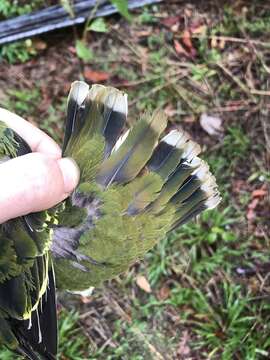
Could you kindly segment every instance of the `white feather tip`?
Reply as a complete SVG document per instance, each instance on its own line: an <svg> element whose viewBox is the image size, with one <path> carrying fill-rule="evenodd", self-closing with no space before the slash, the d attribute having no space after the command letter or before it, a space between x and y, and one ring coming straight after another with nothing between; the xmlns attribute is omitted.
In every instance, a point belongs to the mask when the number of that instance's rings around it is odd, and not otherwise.
<svg viewBox="0 0 270 360"><path fill-rule="evenodd" d="M82 81L76 81L71 84L70 96L69 94L69 96L73 98L78 104L80 106L84 101L88 93L89 89L89 88L88 84Z"/></svg>
<svg viewBox="0 0 270 360"><path fill-rule="evenodd" d="M215 194L215 195L210 197L206 200L205 204L208 209L214 209L220 202L222 198L221 197L218 192L216 193Z"/></svg>

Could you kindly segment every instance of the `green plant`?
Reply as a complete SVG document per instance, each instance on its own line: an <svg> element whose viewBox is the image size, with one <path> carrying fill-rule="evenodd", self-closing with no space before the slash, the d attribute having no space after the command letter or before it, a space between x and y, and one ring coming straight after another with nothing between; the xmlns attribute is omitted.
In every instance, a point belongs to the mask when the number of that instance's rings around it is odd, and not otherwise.
<svg viewBox="0 0 270 360"><path fill-rule="evenodd" d="M128 10L128 1L126 0L110 0L113 5L115 5L120 14L128 20L131 21L132 18L131 15Z"/></svg>
<svg viewBox="0 0 270 360"><path fill-rule="evenodd" d="M2 17L7 18L18 15L22 15L30 12L38 8L43 5L44 2L41 0L36 0L29 2L20 1L16 0L1 0L0 5L0 18Z"/></svg>
<svg viewBox="0 0 270 360"><path fill-rule="evenodd" d="M223 151L227 156L232 158L236 157L240 159L244 159L247 157L247 153L250 145L250 141L244 130L241 126L237 125L239 126L232 126L227 129L228 133L225 137L224 140L224 144Z"/></svg>
<svg viewBox="0 0 270 360"><path fill-rule="evenodd" d="M22 116L28 115L29 113L33 112L37 105L40 97L40 93L38 89L37 88L32 90L25 89L23 90L9 89L7 93L8 95L7 107L12 111Z"/></svg>
<svg viewBox="0 0 270 360"><path fill-rule="evenodd" d="M1 62L1 58L6 59L9 63L13 64L19 62L23 63L27 61L33 56L37 54L37 53L35 49L32 45L32 41L29 39L26 40L13 43L5 45L2 46L0 50L0 60Z"/></svg>
<svg viewBox="0 0 270 360"><path fill-rule="evenodd" d="M257 332L262 326L269 331L269 325L263 326L264 320L256 312L252 300L248 294L244 295L240 286L226 282L222 285L218 285L217 289L218 293L209 293L212 298L207 298L201 291L195 291L192 298L194 307L197 313L195 321L197 325L196 331L200 338L197 342L196 346L208 346L210 359L216 354L220 354L219 358L223 360L230 360L237 354L237 358L250 359L256 359L260 355L267 357L269 356L268 348L270 344L268 337L262 332ZM270 307L265 303L261 303L261 311L264 312Z"/></svg>
<svg viewBox="0 0 270 360"><path fill-rule="evenodd" d="M82 332L82 327L78 326L79 314L74 311L69 312L66 310L62 309L60 313L59 330L59 337L60 341L59 346L59 352L63 358L75 360L80 360L84 358L88 358L90 351L89 342L86 336Z"/></svg>

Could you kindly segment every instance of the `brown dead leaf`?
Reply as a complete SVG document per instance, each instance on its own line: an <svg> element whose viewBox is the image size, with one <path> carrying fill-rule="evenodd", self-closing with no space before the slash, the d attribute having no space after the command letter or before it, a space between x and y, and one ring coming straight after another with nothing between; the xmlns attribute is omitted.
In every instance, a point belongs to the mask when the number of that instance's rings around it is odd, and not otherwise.
<svg viewBox="0 0 270 360"><path fill-rule="evenodd" d="M146 30L144 30L136 31L136 36L139 37L147 37L151 35L152 34L152 30L150 29Z"/></svg>
<svg viewBox="0 0 270 360"><path fill-rule="evenodd" d="M72 54L76 55L77 54L76 49L74 46L69 46L68 49Z"/></svg>
<svg viewBox="0 0 270 360"><path fill-rule="evenodd" d="M259 189L255 189L252 193L252 198L260 198L266 196L268 192L265 187L266 186L263 186Z"/></svg>
<svg viewBox="0 0 270 360"><path fill-rule="evenodd" d="M220 137L223 133L224 130L222 124L222 119L216 116L209 116L208 114L204 113L203 112L200 118L200 124L203 129L211 136L213 136Z"/></svg>
<svg viewBox="0 0 270 360"><path fill-rule="evenodd" d="M178 16L171 16L161 20L161 24L162 24L168 28L170 29L175 25L179 23L180 17Z"/></svg>
<svg viewBox="0 0 270 360"><path fill-rule="evenodd" d="M184 9L184 13L187 18L190 18L192 15L193 14L192 9L191 9L187 7Z"/></svg>
<svg viewBox="0 0 270 360"><path fill-rule="evenodd" d="M193 47L193 46L191 38L191 34L189 30L184 30L182 36L182 40L184 44L188 49L192 49Z"/></svg>
<svg viewBox="0 0 270 360"><path fill-rule="evenodd" d="M95 71L88 67L86 67L84 71L84 78L89 81L95 83L103 82L109 79L110 78L110 74L106 72L100 71Z"/></svg>
<svg viewBox="0 0 270 360"><path fill-rule="evenodd" d="M174 47L177 54L184 55L187 57L190 57L190 55L184 48L178 40L174 40Z"/></svg>
<svg viewBox="0 0 270 360"><path fill-rule="evenodd" d="M197 52L192 43L191 33L190 31L186 29L183 33L182 36L182 41L185 46L188 50L191 56L194 57L196 56Z"/></svg>
<svg viewBox="0 0 270 360"><path fill-rule="evenodd" d="M174 33L178 32L180 24L178 23L174 25L169 29Z"/></svg>
<svg viewBox="0 0 270 360"><path fill-rule="evenodd" d="M36 50L41 51L46 49L47 47L47 43L45 41L38 39L34 39L33 42L33 46Z"/></svg>
<svg viewBox="0 0 270 360"><path fill-rule="evenodd" d="M165 300L169 298L170 294L170 289L167 285L163 285L165 286L161 286L163 287L159 290L158 295L157 294L159 300Z"/></svg>
<svg viewBox="0 0 270 360"><path fill-rule="evenodd" d="M249 209L254 210L257 206L259 202L259 199L258 198L254 198L250 203L248 206Z"/></svg>
<svg viewBox="0 0 270 360"><path fill-rule="evenodd" d="M254 198L249 204L248 206L247 215L246 214L248 222L251 223L256 217L256 215L255 210L259 202L259 199L258 198Z"/></svg>
<svg viewBox="0 0 270 360"><path fill-rule="evenodd" d="M147 293L151 293L152 292L151 287L148 281L145 276L141 275L137 275L136 278L136 283L140 289L141 289Z"/></svg>
<svg viewBox="0 0 270 360"><path fill-rule="evenodd" d="M184 356L186 356L190 354L191 350L188 343L189 343L190 337L188 333L188 331L184 331L183 334L183 335L180 341L179 346L177 350L177 355L181 357L179 358L184 358Z"/></svg>
<svg viewBox="0 0 270 360"><path fill-rule="evenodd" d="M217 48L218 44L218 41L216 37L214 35L211 39L211 48Z"/></svg>
<svg viewBox="0 0 270 360"><path fill-rule="evenodd" d="M210 44L211 48L217 48L221 50L224 50L226 43L224 38L218 38L214 36L211 39L211 40Z"/></svg>
<svg viewBox="0 0 270 360"><path fill-rule="evenodd" d="M222 50L224 50L226 43L224 38L222 38L221 40L220 38L219 44L219 48Z"/></svg>
<svg viewBox="0 0 270 360"><path fill-rule="evenodd" d="M256 209L258 213L257 207L259 207L261 201L262 203L264 198L268 193L267 186L265 183L261 188L253 190L251 196L252 199L248 205L246 216L248 221L248 225L251 226L257 216L256 211Z"/></svg>
<svg viewBox="0 0 270 360"><path fill-rule="evenodd" d="M199 25L193 28L192 28L191 32L192 30L192 34L198 34L196 35L204 34L206 33L207 27L207 26L203 24L204 25Z"/></svg>

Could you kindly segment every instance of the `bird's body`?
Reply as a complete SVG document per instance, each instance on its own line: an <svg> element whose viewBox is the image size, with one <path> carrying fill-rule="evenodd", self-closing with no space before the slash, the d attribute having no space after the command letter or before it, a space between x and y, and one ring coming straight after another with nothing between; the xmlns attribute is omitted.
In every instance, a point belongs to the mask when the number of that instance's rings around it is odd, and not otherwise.
<svg viewBox="0 0 270 360"><path fill-rule="evenodd" d="M57 353L57 326L55 302L55 296L54 275L49 251L52 240L52 232L48 223L48 213L44 212L14 219L0 225L0 344L3 343L11 349L32 359L37 359L35 351L53 359L53 354ZM2 123L0 123L0 154L1 162L7 161L12 158L28 153L32 151L22 138ZM49 333L47 327L52 327Z"/></svg>
<svg viewBox="0 0 270 360"><path fill-rule="evenodd" d="M6 255L0 254L0 323L2 319L10 324L15 319L22 322L37 313L37 309L50 288L48 277L52 277L50 258L53 258L57 287L74 291L84 290L92 286L96 286L126 270L129 266L140 258L170 231L182 224L206 209L215 207L220 200L214 177L210 173L207 164L198 158L199 146L187 137L185 133L174 130L160 138L168 123L162 111L157 111L151 116L143 116L130 131L122 134L127 114L127 96L114 88L95 85L89 90L88 85L82 82L75 82L72 86L68 102L67 121L62 155L73 158L79 166L81 174L79 185L58 210L29 215L23 218L12 220L12 230L9 236L7 224L1 225L0 240L0 248L6 249ZM4 297L10 298L9 292L1 293L1 286L5 287L10 281L34 272L34 266L39 272L41 259L45 262L42 286L34 279L33 288L30 292L31 302L18 314L6 310L2 304ZM50 352L52 341L47 344L43 343L43 353ZM5 150L0 155L12 157L22 155L17 151L11 155ZM0 340L10 346L0 329ZM30 241L37 242L35 252L30 246ZM15 267L9 260L15 257L18 260ZM21 246L16 257L16 240ZM35 344L30 342L29 346L34 348ZM8 315L2 316L3 311Z"/></svg>

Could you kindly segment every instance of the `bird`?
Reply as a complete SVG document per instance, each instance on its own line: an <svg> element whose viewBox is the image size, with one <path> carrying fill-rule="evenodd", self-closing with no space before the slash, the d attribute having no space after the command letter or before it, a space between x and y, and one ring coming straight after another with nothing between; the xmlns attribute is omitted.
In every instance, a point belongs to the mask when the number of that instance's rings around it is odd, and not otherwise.
<svg viewBox="0 0 270 360"><path fill-rule="evenodd" d="M61 155L74 159L80 170L80 179L78 185L69 197L52 209L10 220L0 226L0 343L28 359L56 359L58 346L56 300L56 289L80 292L98 286L124 272L170 232L199 215L202 211L214 208L222 201L215 178L211 173L208 164L199 157L200 147L182 129L167 130L167 118L160 108L151 113L146 112L127 130L128 103L127 94L113 87L96 84L90 86L84 81L74 81L71 86L67 101L66 125ZM0 162L32 152L30 147L17 133L0 122Z"/></svg>
<svg viewBox="0 0 270 360"><path fill-rule="evenodd" d="M51 256L49 251L52 238L52 231L48 225L49 221L49 214L45 212L37 214L23 216L6 222L0 225L0 345L4 345L18 354L28 359L35 360L42 358L53 360L57 351L57 323L55 289L55 280ZM30 147L22 138L0 121L0 163L31 152Z"/></svg>

